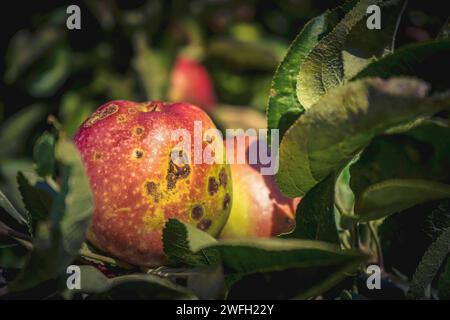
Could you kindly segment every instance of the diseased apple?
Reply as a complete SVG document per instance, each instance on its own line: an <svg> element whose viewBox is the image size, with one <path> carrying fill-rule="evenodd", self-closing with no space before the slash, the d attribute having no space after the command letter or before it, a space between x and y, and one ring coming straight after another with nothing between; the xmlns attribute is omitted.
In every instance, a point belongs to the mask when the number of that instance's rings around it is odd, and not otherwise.
<svg viewBox="0 0 450 320"><path fill-rule="evenodd" d="M237 157L235 153L235 163L230 165L231 167L233 190L233 202L230 216L220 236L222 238L241 238L264 237L270 237L291 231L295 226L295 217L296 207L300 201L300 198L291 199L283 195L276 184L274 175L261 175L259 164L249 164L248 157L249 148L250 144L257 143L256 138L250 137L246 142L246 164L236 164ZM234 149L236 153L237 140L235 137ZM227 150L231 149L227 144Z"/></svg>
<svg viewBox="0 0 450 320"><path fill-rule="evenodd" d="M206 68L199 62L193 59L181 56L179 56L176 60L171 73L171 81L168 96L171 101L179 101L188 102L201 107L210 112L216 104L216 99L212 81Z"/></svg>
<svg viewBox="0 0 450 320"><path fill-rule="evenodd" d="M157 101L141 103L126 101L112 101L101 106L81 125L75 137L75 142L82 156L94 196L95 210L91 226L88 232L88 240L95 246L113 256L132 264L144 266L155 266L165 262L161 237L165 222L170 218L175 218L194 225L214 236L220 233L229 215L232 196L231 176L229 166L225 164L194 164L192 160L194 156L194 150L177 150L180 141L172 141L172 131L179 129L187 129L193 139L194 121L201 121L203 131L216 127L206 113L194 105L183 103L168 104ZM190 157L190 162L173 162L171 154L175 149L183 158ZM202 149L210 142L202 141Z"/></svg>

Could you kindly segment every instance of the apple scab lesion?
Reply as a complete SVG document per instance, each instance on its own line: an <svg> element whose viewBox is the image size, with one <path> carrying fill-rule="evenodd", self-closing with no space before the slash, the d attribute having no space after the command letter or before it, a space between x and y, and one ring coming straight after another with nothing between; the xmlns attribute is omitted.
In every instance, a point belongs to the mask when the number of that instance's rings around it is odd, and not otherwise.
<svg viewBox="0 0 450 320"><path fill-rule="evenodd" d="M209 177L208 182L208 192L210 196L214 195L217 191L218 193L219 185L216 181L215 177Z"/></svg>
<svg viewBox="0 0 450 320"><path fill-rule="evenodd" d="M212 221L209 219L205 218L196 224L197 228L203 231L204 231L208 230L211 226L212 225Z"/></svg>
<svg viewBox="0 0 450 320"><path fill-rule="evenodd" d="M167 184L167 189L170 190L175 188L178 180L186 179L189 175L191 171L190 165L186 163L184 164L175 164L170 157L169 164L166 178Z"/></svg>
<svg viewBox="0 0 450 320"><path fill-rule="evenodd" d="M162 196L162 195L158 190L158 186L160 185L152 181L146 181L144 185L146 195L152 197L155 202L158 203Z"/></svg>
<svg viewBox="0 0 450 320"><path fill-rule="evenodd" d="M119 111L119 106L115 104L110 104L105 107L93 113L86 122L85 121L84 127L89 127L93 125L97 122L106 118Z"/></svg>
<svg viewBox="0 0 450 320"><path fill-rule="evenodd" d="M93 159L94 161L98 161L103 159L103 153L98 151L95 151L93 154Z"/></svg>
<svg viewBox="0 0 450 320"><path fill-rule="evenodd" d="M228 180L227 173L226 174L225 167L224 169L223 167L219 173L219 185L224 186L222 187L226 187L227 185Z"/></svg>
<svg viewBox="0 0 450 320"><path fill-rule="evenodd" d="M191 217L195 220L199 220L203 215L203 209L201 205L195 205L192 209L191 213Z"/></svg>
<svg viewBox="0 0 450 320"><path fill-rule="evenodd" d="M132 159L136 160L141 159L144 155L144 151L142 149L136 148L134 150L133 148L132 155Z"/></svg>
<svg viewBox="0 0 450 320"><path fill-rule="evenodd" d="M121 114L122 115L118 115L116 121L117 119L117 123L125 123L127 121L127 117L125 115Z"/></svg>
<svg viewBox="0 0 450 320"><path fill-rule="evenodd" d="M161 101L151 101L153 102L149 102L143 103L139 106L138 111L143 112L161 112L165 104Z"/></svg>
<svg viewBox="0 0 450 320"><path fill-rule="evenodd" d="M137 126L132 129L132 135L136 137L141 137L144 133L144 127L140 126Z"/></svg>
<svg viewBox="0 0 450 320"><path fill-rule="evenodd" d="M229 208L231 202L231 198L229 194L227 193L224 198L223 203L223 210L225 210Z"/></svg>

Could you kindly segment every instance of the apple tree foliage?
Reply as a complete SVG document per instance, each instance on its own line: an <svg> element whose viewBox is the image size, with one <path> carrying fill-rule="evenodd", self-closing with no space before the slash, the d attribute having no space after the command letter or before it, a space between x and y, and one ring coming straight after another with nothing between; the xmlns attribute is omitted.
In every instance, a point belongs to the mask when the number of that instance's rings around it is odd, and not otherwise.
<svg viewBox="0 0 450 320"><path fill-rule="evenodd" d="M67 298L220 298L233 297L237 288L252 284L252 279L265 279L275 295L270 297L310 299L326 295L347 280L361 276L375 248L377 263L382 264L382 248L379 237L380 224L398 214L404 215L417 206L450 198L450 132L448 118L450 103L449 80L442 72L449 69L450 41L444 28L438 39L395 48L395 38L399 20L407 3L403 0L349 0L339 7L309 20L295 38L275 73L269 95L267 111L268 128L281 130L280 167L275 179L286 196L303 198L297 209L296 229L277 238L218 240L191 226L176 220L167 221L163 233L164 251L168 259L167 265L156 268L138 268L104 255L85 243L85 236L93 211L93 202L88 182L77 150L56 121L54 130L40 135L34 147L34 164L22 163L16 165L17 185L23 206L17 209L7 195L0 191L1 220L0 225L0 264L20 271L7 284L9 294L15 295L44 285L52 293ZM410 280L409 298L449 298L450 276L450 211L447 209L431 243ZM14 153L15 143L27 132L15 128L29 128L43 113L38 105L23 111L3 125L0 132L1 153ZM382 30L367 30L367 7L373 3L382 7ZM70 290L65 286L67 265L79 264L82 276L80 289ZM272 286L281 275L291 280L283 292ZM57 54L56 59L65 59Z"/></svg>

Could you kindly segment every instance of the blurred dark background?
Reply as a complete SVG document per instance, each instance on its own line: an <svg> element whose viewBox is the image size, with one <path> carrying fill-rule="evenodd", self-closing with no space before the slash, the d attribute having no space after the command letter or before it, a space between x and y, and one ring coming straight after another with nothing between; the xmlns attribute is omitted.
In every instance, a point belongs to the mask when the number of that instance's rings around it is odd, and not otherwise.
<svg viewBox="0 0 450 320"><path fill-rule="evenodd" d="M31 131L24 142L16 141L15 154L28 155L34 138L46 127L45 116L52 113L59 119L70 133L97 107L108 100L121 99L140 101L155 99L167 99L167 95L171 69L177 56L186 55L194 58L206 67L212 78L217 99L220 104L236 105L264 113L272 76L289 45L306 21L338 5L343 1L324 0L320 1L304 0L262 1L251 0L141 1L135 0L111 1L107 0L70 2L62 1L29 1L15 0L4 4L1 11L0 74L0 123L20 111L27 113L23 129ZM398 35L397 46L434 37L448 16L445 1L410 1L402 20ZM66 25L66 7L76 3L81 9L81 30L67 30Z"/></svg>

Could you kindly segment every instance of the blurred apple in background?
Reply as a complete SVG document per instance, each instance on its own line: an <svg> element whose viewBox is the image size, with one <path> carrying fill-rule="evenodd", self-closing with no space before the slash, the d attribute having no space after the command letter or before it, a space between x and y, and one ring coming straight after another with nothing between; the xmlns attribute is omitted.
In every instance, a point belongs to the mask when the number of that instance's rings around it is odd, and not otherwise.
<svg viewBox="0 0 450 320"><path fill-rule="evenodd" d="M198 61L192 58L183 56L179 56L176 60L171 73L170 86L168 94L169 100L173 101L188 102L201 107L210 112L216 104L216 98L212 81L207 69Z"/></svg>
<svg viewBox="0 0 450 320"><path fill-rule="evenodd" d="M248 164L248 152L250 144L259 142L255 137L250 137L246 142L246 164L230 164L233 187L233 200L231 212L227 222L220 236L222 238L235 238L270 237L285 233L292 231L295 226L295 214L300 198L291 199L283 195L276 184L274 175L261 175L259 165ZM236 138L235 139L234 149L236 152ZM227 145L227 151L231 148Z"/></svg>

